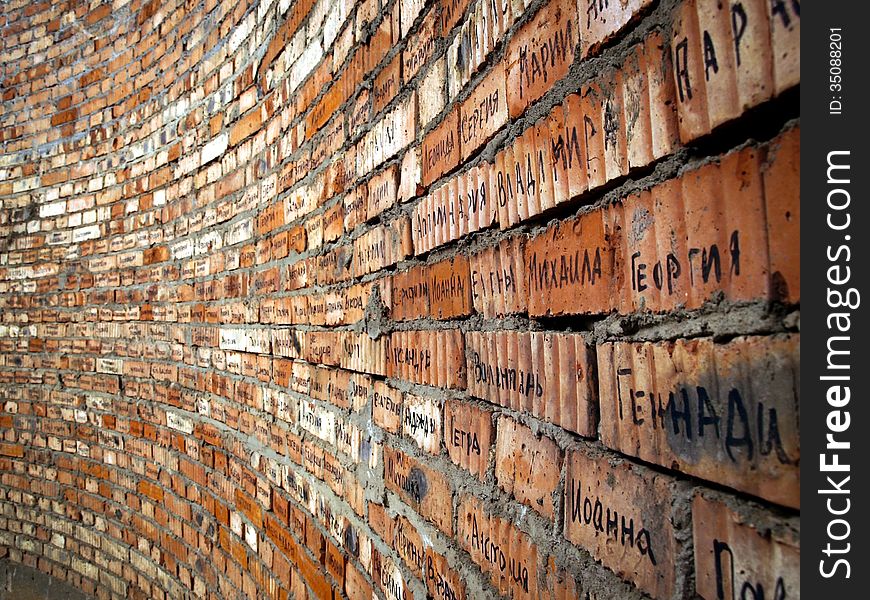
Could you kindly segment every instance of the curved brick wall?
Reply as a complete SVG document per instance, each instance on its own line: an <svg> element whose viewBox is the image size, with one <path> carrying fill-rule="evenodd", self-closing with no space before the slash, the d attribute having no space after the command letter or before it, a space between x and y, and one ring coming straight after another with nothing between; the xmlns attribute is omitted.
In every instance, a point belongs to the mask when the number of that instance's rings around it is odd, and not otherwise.
<svg viewBox="0 0 870 600"><path fill-rule="evenodd" d="M796 0L333 0L42 2L7 0L2 4L2 90L0 178L0 554L51 573L100 598L583 598L587 599L799 597L799 69L800 3Z"/></svg>

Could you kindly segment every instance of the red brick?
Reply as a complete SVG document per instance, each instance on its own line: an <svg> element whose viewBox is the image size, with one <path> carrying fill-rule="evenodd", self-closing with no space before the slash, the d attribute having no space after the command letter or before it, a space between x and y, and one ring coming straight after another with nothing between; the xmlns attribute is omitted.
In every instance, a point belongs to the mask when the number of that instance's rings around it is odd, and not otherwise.
<svg viewBox="0 0 870 600"><path fill-rule="evenodd" d="M56 113L51 117L51 126L56 127L75 120L78 116L78 108L73 108L68 110L67 110Z"/></svg>
<svg viewBox="0 0 870 600"><path fill-rule="evenodd" d="M347 130L351 136L355 136L371 119L372 114L372 100L370 92L366 89L362 89L353 102L345 109L347 124ZM340 126L339 121L335 121L335 128Z"/></svg>
<svg viewBox="0 0 870 600"><path fill-rule="evenodd" d="M306 247L306 236L304 227L300 226L296 226L288 230L287 234L288 238L287 242L289 250L298 253L302 253Z"/></svg>
<svg viewBox="0 0 870 600"><path fill-rule="evenodd" d="M397 54L392 61L385 66L377 75L374 81L372 89L373 107L373 114L378 114L391 101L395 98L402 84L401 69L401 54Z"/></svg>
<svg viewBox="0 0 870 600"><path fill-rule="evenodd" d="M679 145L679 128L676 109L676 96L670 50L659 33L651 33L626 60L622 68L623 92L629 164L632 168L648 164L654 160L671 154Z"/></svg>
<svg viewBox="0 0 870 600"><path fill-rule="evenodd" d="M372 411L374 423L378 426L393 433L397 433L400 431L403 412L402 404L403 396L401 392L392 388L381 382L375 382L373 389Z"/></svg>
<svg viewBox="0 0 870 600"><path fill-rule="evenodd" d="M800 589L800 551L798 534L781 525L772 529L758 527L746 522L739 512L733 509L725 502L707 498L699 494L692 501L693 540L695 552L696 592L704 599L728 598L751 594L757 597L766 593L780 598L797 597Z"/></svg>
<svg viewBox="0 0 870 600"><path fill-rule="evenodd" d="M478 252L470 257L470 268L471 290L475 312L481 313L487 318L509 314L526 312L527 302L523 264L525 237L515 236L503 240L497 245Z"/></svg>
<svg viewBox="0 0 870 600"><path fill-rule="evenodd" d="M593 357L581 335L556 333L501 331L497 332L466 332L466 355L469 384L468 389L471 394L500 405L531 414L583 435L594 436L596 399Z"/></svg>
<svg viewBox="0 0 870 600"><path fill-rule="evenodd" d="M373 284L359 284L330 293L325 296L326 302L326 309L324 323L328 325L335 325L352 324L362 319L372 293ZM381 293L382 299L385 294Z"/></svg>
<svg viewBox="0 0 870 600"><path fill-rule="evenodd" d="M420 577L424 567L425 554L423 541L417 528L412 525L405 516L397 515L395 519L390 519L385 523L387 530L383 535L384 539L396 553L405 563L411 572Z"/></svg>
<svg viewBox="0 0 870 600"><path fill-rule="evenodd" d="M340 582L344 581L346 559L341 553L336 545L327 540L327 548L325 565L328 571L336 581Z"/></svg>
<svg viewBox="0 0 870 600"><path fill-rule="evenodd" d="M338 86L334 85L329 90L321 99L319 103L313 108L306 119L306 138L313 136L319 129L325 125L336 111L336 110L345 100L342 91Z"/></svg>
<svg viewBox="0 0 870 600"><path fill-rule="evenodd" d="M609 40L616 33L631 21L636 18L641 11L650 4L652 0L628 0L617 2L601 2L601 0L578 0L578 9L580 17L580 39L582 43L582 53L584 57L594 53L601 44Z"/></svg>
<svg viewBox="0 0 870 600"><path fill-rule="evenodd" d="M759 0L751 0L741 5L733 5L727 19L730 23L730 35L725 39L735 54L734 66L737 95L736 102L736 110L738 114L769 99L774 96L773 61L774 53L771 44L772 29L769 20L770 3Z"/></svg>
<svg viewBox="0 0 870 600"><path fill-rule="evenodd" d="M494 3L481 3L473 4L462 22L462 26L450 45L446 57L449 97L456 97L504 37L516 18L520 16L516 11L521 12L523 7L510 2ZM448 11L445 15L448 19L452 19Z"/></svg>
<svg viewBox="0 0 870 600"><path fill-rule="evenodd" d="M164 499L164 491L159 485L146 481L140 481L137 485L137 491L141 494L159 503L162 503Z"/></svg>
<svg viewBox="0 0 870 600"><path fill-rule="evenodd" d="M488 467L490 452L494 438L491 412L458 400L448 399L445 404L444 423L444 436L449 456L454 463L468 470L484 480Z"/></svg>
<svg viewBox="0 0 870 600"><path fill-rule="evenodd" d="M346 194L343 201L344 207L344 229L347 231L352 231L361 223L365 222L367 218L368 198L368 189L367 185L360 185Z"/></svg>
<svg viewBox="0 0 870 600"><path fill-rule="evenodd" d="M230 131L230 146L234 146L246 138L258 131L262 125L263 121L261 110L258 106L257 108L251 110L238 120L232 127Z"/></svg>
<svg viewBox="0 0 870 600"><path fill-rule="evenodd" d="M511 598L532 600L537 597L538 585L538 548L528 535L518 529L515 524L490 513L484 509L480 500L472 496L463 496L458 507L458 523L456 537L461 547L469 553L472 559L490 579L500 594Z"/></svg>
<svg viewBox="0 0 870 600"><path fill-rule="evenodd" d="M737 489L789 507L799 508L799 463L800 453L797 388L799 364L798 335L781 335L766 337L741 337L725 344L715 344L708 338L652 343L604 343L597 348L601 406L600 436L603 443L626 454Z"/></svg>
<svg viewBox="0 0 870 600"><path fill-rule="evenodd" d="M499 486L504 490L549 519L554 519L555 504L554 495L557 489L561 472L562 453L553 440L545 436L537 437L532 430L508 417L500 417L498 423L495 456L495 473Z"/></svg>
<svg viewBox="0 0 870 600"><path fill-rule="evenodd" d="M372 556L371 561L372 565L371 569L373 578L381 591L381 596L394 600L401 600L406 596L409 583L405 581L405 576L399 565L394 562L393 559L380 553L377 549L373 547L371 552ZM372 597L378 597L378 593Z"/></svg>
<svg viewBox="0 0 870 600"><path fill-rule="evenodd" d="M600 163L602 169L603 183L616 179L627 174L629 167L627 152L626 123L621 108L626 103L622 96L621 73L611 71L587 88L585 94L595 113L585 115L593 121L593 126L598 130L600 141L603 145L603 153L596 156L587 145L588 161Z"/></svg>
<svg viewBox="0 0 870 600"><path fill-rule="evenodd" d="M792 3L777 3L772 2L766 3L768 10L768 19L771 25L771 45L773 56L773 67L774 93L778 95L800 82L800 20L799 5Z"/></svg>
<svg viewBox="0 0 870 600"><path fill-rule="evenodd" d="M263 524L262 515L262 509L256 501L252 499L246 494L237 488L234 492L235 504L239 511L243 513L256 527L261 528Z"/></svg>
<svg viewBox="0 0 870 600"><path fill-rule="evenodd" d="M20 458L24 456L24 452L23 445L3 442L0 445L0 455L5 456L16 458Z"/></svg>
<svg viewBox="0 0 870 600"><path fill-rule="evenodd" d="M471 290L468 260L465 256L457 255L451 259L442 261L429 266L426 270L426 278L428 282L429 296L429 314L435 319L447 319L469 315L471 311Z"/></svg>
<svg viewBox="0 0 870 600"><path fill-rule="evenodd" d="M368 185L366 218L371 219L393 206L396 203L398 182L397 180L398 170L398 165L393 165L370 179Z"/></svg>
<svg viewBox="0 0 870 600"><path fill-rule="evenodd" d="M372 591L371 586L360 571L351 563L349 562L345 571L344 589L346 594L350 600L370 600L372 597Z"/></svg>
<svg viewBox="0 0 870 600"><path fill-rule="evenodd" d="M340 337L336 336L331 340L335 347L340 348L339 359L339 367L359 372L382 375L387 375L388 370L389 341L385 336L374 340L366 333L358 334L349 330Z"/></svg>
<svg viewBox="0 0 870 600"><path fill-rule="evenodd" d="M392 334L387 345L387 353L389 365L388 372L390 376L412 382L456 389L464 389L466 384L465 358L463 337L458 329L433 331L397 331Z"/></svg>
<svg viewBox="0 0 870 600"><path fill-rule="evenodd" d="M583 449L568 453L564 523L565 537L573 543L589 551L595 559L645 592L657 598L672 598L676 590L676 564L678 548L674 526L673 506L676 491L673 479L617 459L612 459Z"/></svg>
<svg viewBox="0 0 870 600"><path fill-rule="evenodd" d="M734 6L718 4L712 0L689 0L684 4L674 27L674 69L678 92L681 140L688 142L739 116L746 110L772 97L774 91L772 37L769 10L760 0ZM794 52L793 48L786 47L784 53ZM784 41L794 43L786 34Z"/></svg>
<svg viewBox="0 0 870 600"><path fill-rule="evenodd" d="M354 271L356 275L363 275L394 264L407 256L411 253L411 245L410 224L407 217L398 217L390 222L373 228L354 240L353 244L354 254Z"/></svg>
<svg viewBox="0 0 870 600"><path fill-rule="evenodd" d="M574 0L554 0L539 10L535 17L520 28L511 39L505 59L505 70L507 74L508 101L510 116L515 117L521 114L529 104L542 96L559 80L565 76L574 60L578 39L577 5Z"/></svg>
<svg viewBox="0 0 870 600"><path fill-rule="evenodd" d="M731 36L731 10L729 6L708 0L699 0L696 7L699 31L703 39L695 41L694 55L704 61L704 82L707 104L706 108L710 129L714 128L739 114L738 98L739 90L736 74L736 54L730 51L734 46ZM707 56L716 56L716 67L709 65Z"/></svg>
<svg viewBox="0 0 870 600"><path fill-rule="evenodd" d="M489 74L481 81L471 94L459 107L459 132L461 159L466 160L481 146L487 142L508 120L508 114L504 70L498 67L491 70Z"/></svg>
<svg viewBox="0 0 870 600"><path fill-rule="evenodd" d="M261 212L257 218L257 231L258 235L263 235L271 231L284 225L284 209L282 204L273 204Z"/></svg>
<svg viewBox="0 0 870 600"><path fill-rule="evenodd" d="M112 10L112 5L108 4L102 4L86 15L85 20L88 26L93 25L110 14Z"/></svg>
<svg viewBox="0 0 870 600"><path fill-rule="evenodd" d="M575 197L588 189L587 171L588 157L586 153L586 140L590 136L589 125L583 118L580 97L575 93L566 98L562 105L554 107L547 119L549 131L549 142L547 149L551 156L555 191L557 204Z"/></svg>
<svg viewBox="0 0 870 600"><path fill-rule="evenodd" d="M711 131L707 108L707 96L703 58L702 35L698 23L696 9L697 0L685 0L681 6L673 27L671 46L673 53L673 66L679 118L680 136L682 141L692 140Z"/></svg>
<svg viewBox="0 0 870 600"><path fill-rule="evenodd" d="M451 259L430 265L415 268L394 276L392 281L393 297L391 316L397 320L428 317L439 319L448 319L471 314L471 288L468 259L459 255Z"/></svg>
<svg viewBox="0 0 870 600"><path fill-rule="evenodd" d="M415 206L411 219L411 233L414 253L418 255L474 231L486 228L492 225L496 219L495 188L491 183L493 179L488 163L481 163L464 173L450 179L444 184L435 189Z"/></svg>
<svg viewBox="0 0 870 600"><path fill-rule="evenodd" d="M800 298L800 128L794 128L775 139L768 145L766 160L762 167L767 229L769 244L769 264L771 297L784 302L797 303Z"/></svg>
<svg viewBox="0 0 870 600"><path fill-rule="evenodd" d="M426 546L425 551L425 559L423 567L423 579L428 590L430 596L460 600L467 599L465 583L461 575L449 565L448 561L445 557L434 550L431 546Z"/></svg>
<svg viewBox="0 0 870 600"><path fill-rule="evenodd" d="M471 0L439 0L440 8L439 14L441 30L441 35L444 36L451 31L454 26L459 23Z"/></svg>
<svg viewBox="0 0 870 600"><path fill-rule="evenodd" d="M768 251L769 239L760 166L762 151L750 148L724 156L719 164L708 164L686 173L678 180L671 180L628 198L611 211L613 227L624 235L617 258L622 275L623 292L620 311L629 312L643 307L654 311L674 309L678 306L699 307L719 293L729 300L748 300L768 297L770 284Z"/></svg>
<svg viewBox="0 0 870 600"><path fill-rule="evenodd" d="M794 2L632 1L343 0L338 7L306 0L281 9L206 2L203 10L167 9L147 0L133 8L142 39L98 35L72 63L51 52L38 64L14 47L41 43L40 27L62 42L83 33L63 24L58 9L32 4L2 21L13 52L2 96L16 108L0 139L12 157L47 143L62 153L7 165L0 195L16 196L0 219L17 230L33 218L0 269L0 311L11 325L0 343L0 468L5 486L32 495L35 507L60 498L70 520L120 507L107 528L65 543L75 566L143 540L170 578L157 577L139 561L103 563L96 579L25 552L23 560L102 597L121 588L134 598L175 596L182 587L204 597L394 599L492 596L549 600L594 596L671 598L798 593L798 333L759 335L747 320L716 341L695 326L747 307L785 306L768 317L770 331L790 330L800 299L799 127L792 123L800 78L800 18ZM111 7L102 0L73 10L93 32L113 25ZM218 159L201 165L204 138L233 143ZM35 528L33 549L51 541L46 529ZM49 482L40 468L50 453L56 463ZM129 153L129 165L105 158ZM21 207L37 198L34 216Z"/></svg>
<svg viewBox="0 0 870 600"><path fill-rule="evenodd" d="M610 242L614 236L611 225L604 220L600 211L594 211L554 226L527 242L524 254L526 289L528 293L528 309L531 316L571 314L592 314L609 312L615 305L614 294L620 284L615 277L614 254Z"/></svg>
<svg viewBox="0 0 870 600"><path fill-rule="evenodd" d="M386 488L394 492L406 503L448 535L453 535L453 515L452 492L450 485L442 473L430 468L398 450L384 446L384 480Z"/></svg>
<svg viewBox="0 0 870 600"><path fill-rule="evenodd" d="M491 171L490 187L498 207L499 221L502 228L506 228L540 214L567 200L581 189L583 168L580 163L574 164L574 159L579 158L578 137L582 114L569 110L564 111L577 123L566 123L563 135L561 122L562 109L557 107L548 117L537 122L496 156L494 167ZM574 182L575 190L569 189L569 182Z"/></svg>
<svg viewBox="0 0 870 600"><path fill-rule="evenodd" d="M422 144L422 182L424 186L428 186L446 173L452 170L458 165L460 158L460 150L458 126L458 110L451 110L441 123L426 134Z"/></svg>

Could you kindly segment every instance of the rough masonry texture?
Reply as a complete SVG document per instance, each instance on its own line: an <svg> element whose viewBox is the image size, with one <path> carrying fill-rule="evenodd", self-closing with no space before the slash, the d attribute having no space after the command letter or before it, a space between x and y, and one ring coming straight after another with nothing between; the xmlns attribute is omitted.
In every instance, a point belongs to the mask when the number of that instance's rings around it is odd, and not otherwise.
<svg viewBox="0 0 870 600"><path fill-rule="evenodd" d="M543 599L632 600L641 598L776 599L799 597L799 79L800 3L796 0L141 0L4 1L2 5L2 107L0 115L0 556L41 570L99 598Z"/></svg>

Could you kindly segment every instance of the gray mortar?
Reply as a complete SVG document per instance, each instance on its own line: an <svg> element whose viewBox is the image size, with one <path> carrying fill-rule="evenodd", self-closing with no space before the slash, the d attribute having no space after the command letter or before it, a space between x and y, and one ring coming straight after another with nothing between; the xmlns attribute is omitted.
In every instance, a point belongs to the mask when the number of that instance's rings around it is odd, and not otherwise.
<svg viewBox="0 0 870 600"><path fill-rule="evenodd" d="M383 335L389 335L392 323L388 316L388 308L385 306L380 297L380 288L373 285L361 324L361 329L365 331L372 339L377 339Z"/></svg>

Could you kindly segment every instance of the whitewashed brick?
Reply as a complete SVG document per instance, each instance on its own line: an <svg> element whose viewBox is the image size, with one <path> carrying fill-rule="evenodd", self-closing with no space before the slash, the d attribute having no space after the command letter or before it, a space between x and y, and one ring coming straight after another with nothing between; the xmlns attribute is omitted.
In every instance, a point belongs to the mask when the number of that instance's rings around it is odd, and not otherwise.
<svg viewBox="0 0 870 600"><path fill-rule="evenodd" d="M96 372L119 375L123 373L123 365L124 361L121 359L114 359L98 358L96 364Z"/></svg>
<svg viewBox="0 0 870 600"><path fill-rule="evenodd" d="M229 138L228 133L223 133L212 140L205 145L202 150L200 160L200 166L204 165L221 156L226 150L228 146Z"/></svg>
<svg viewBox="0 0 870 600"><path fill-rule="evenodd" d="M226 232L224 240L226 246L231 246L248 240L253 237L253 223L250 219L246 219L235 224Z"/></svg>
<svg viewBox="0 0 870 600"><path fill-rule="evenodd" d="M66 201L60 201L49 204L40 205L39 214L40 218L48 218L64 214L66 211Z"/></svg>
<svg viewBox="0 0 870 600"><path fill-rule="evenodd" d="M100 227L97 225L89 225L91 226L82 227L73 231L73 242L76 243L88 240L97 239L101 236Z"/></svg>
<svg viewBox="0 0 870 600"><path fill-rule="evenodd" d="M186 239L171 246L172 257L177 260L180 259L184 259L192 257L194 253L194 242L190 239Z"/></svg>
<svg viewBox="0 0 870 600"><path fill-rule="evenodd" d="M168 427L186 434L193 434L194 426L192 419L188 418L176 413L170 412L166 412L167 425Z"/></svg>
<svg viewBox="0 0 870 600"><path fill-rule="evenodd" d="M442 57L437 60L421 82L419 93L419 109L420 127L425 128L428 123L441 112L445 105L446 99L446 60Z"/></svg>
<svg viewBox="0 0 870 600"><path fill-rule="evenodd" d="M251 20L249 14L249 18L244 19L233 31L228 42L228 49L230 54L234 54L238 49L241 44L248 35L250 31Z"/></svg>

